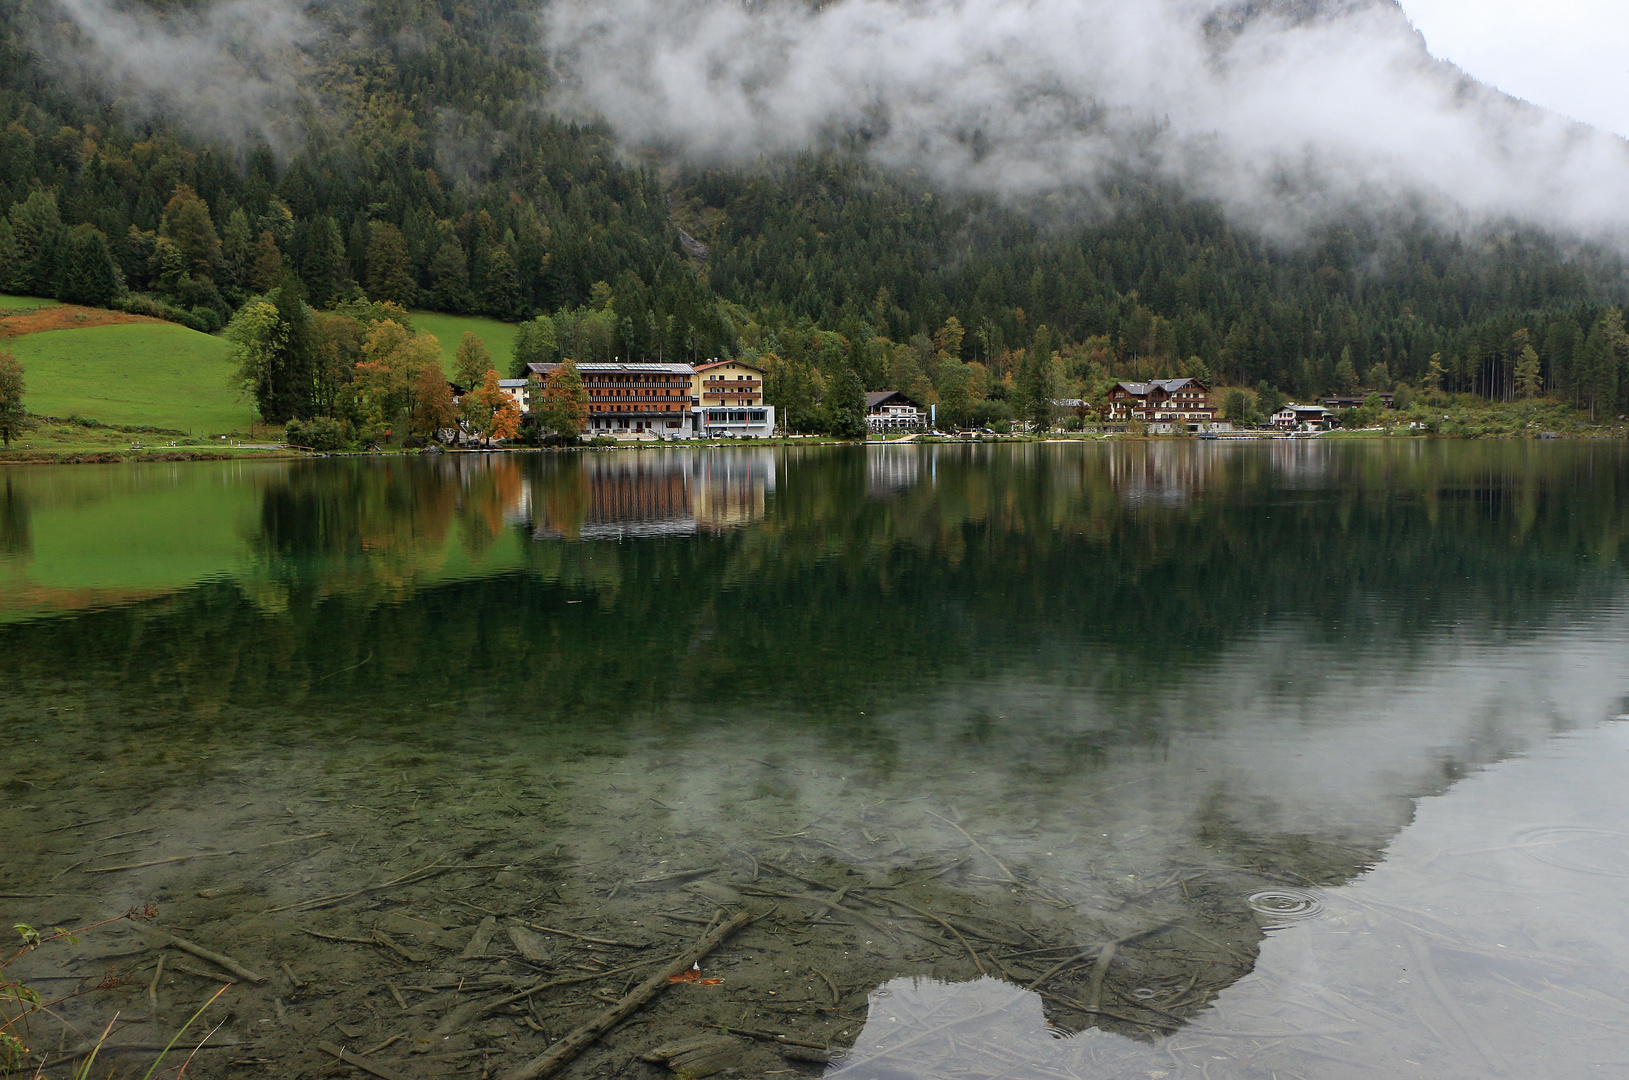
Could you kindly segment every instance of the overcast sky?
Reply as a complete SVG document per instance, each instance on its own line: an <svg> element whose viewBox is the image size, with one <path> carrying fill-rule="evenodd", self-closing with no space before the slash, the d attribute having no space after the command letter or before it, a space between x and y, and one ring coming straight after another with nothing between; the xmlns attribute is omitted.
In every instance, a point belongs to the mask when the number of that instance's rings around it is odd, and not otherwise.
<svg viewBox="0 0 1629 1080"><path fill-rule="evenodd" d="M1629 5L1623 0L1400 0L1416 27L1423 33L1432 54L1458 64L1465 72L1506 92L1586 122L1629 137Z"/></svg>

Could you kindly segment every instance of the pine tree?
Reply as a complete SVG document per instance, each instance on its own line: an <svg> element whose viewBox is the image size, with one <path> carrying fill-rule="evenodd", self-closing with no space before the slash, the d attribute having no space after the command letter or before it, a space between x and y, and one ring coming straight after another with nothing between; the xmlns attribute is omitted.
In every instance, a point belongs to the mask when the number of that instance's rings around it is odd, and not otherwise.
<svg viewBox="0 0 1629 1080"><path fill-rule="evenodd" d="M438 310L462 313L469 311L471 306L468 263L465 253L455 234L448 228L428 267L431 284L431 302Z"/></svg>
<svg viewBox="0 0 1629 1080"><path fill-rule="evenodd" d="M325 307L340 289L348 276L343 240L339 230L330 217L321 215L311 221L306 238L301 266L301 275L307 289L311 305L320 308Z"/></svg>
<svg viewBox="0 0 1629 1080"><path fill-rule="evenodd" d="M276 425L284 424L291 419L304 419L312 415L315 395L315 363L310 312L305 302L304 290L297 276L285 272L273 299L280 331L269 354L256 394L259 410L266 423Z"/></svg>
<svg viewBox="0 0 1629 1080"><path fill-rule="evenodd" d="M1017 373L1018 408L1021 417L1029 422L1038 434L1052 429L1060 380L1057 364L1052 349L1052 336L1047 326L1043 324L1037 328L1032 346L1026 353Z"/></svg>
<svg viewBox="0 0 1629 1080"><path fill-rule="evenodd" d="M1600 317L1586 339L1579 367L1579 382L1583 403L1587 405L1592 420L1600 418L1615 408L1618 396L1619 368L1614 330L1621 336L1623 329L1620 314L1614 327L1610 311Z"/></svg>
<svg viewBox="0 0 1629 1080"><path fill-rule="evenodd" d="M53 262L52 249L55 238L62 230L62 221L58 208L56 192L36 186L25 199L11 208L9 216L16 253L16 266L8 287L38 295L47 295L57 276Z"/></svg>
<svg viewBox="0 0 1629 1080"><path fill-rule="evenodd" d="M484 278L484 286L480 302L483 313L498 319L513 319L519 314L520 295L517 270L512 256L506 248L496 244L489 250Z"/></svg>
<svg viewBox="0 0 1629 1080"><path fill-rule="evenodd" d="M1524 398L1530 399L1536 397L1542 390L1542 381L1539 354L1529 343L1524 346L1519 355L1515 371L1515 376L1517 392Z"/></svg>
<svg viewBox="0 0 1629 1080"><path fill-rule="evenodd" d="M370 227L367 255L367 295L373 301L388 301L409 309L415 304L418 290L413 280L407 247L401 230L395 225L383 222L373 222Z"/></svg>
<svg viewBox="0 0 1629 1080"><path fill-rule="evenodd" d="M17 274L22 261L12 225L7 217L0 217L0 290L9 289L14 290L18 289Z"/></svg>
<svg viewBox="0 0 1629 1080"><path fill-rule="evenodd" d="M175 244L184 259L187 273L212 279L221 261L222 245L214 227L208 206L188 185L178 185L164 209L158 234Z"/></svg>
<svg viewBox="0 0 1629 1080"><path fill-rule="evenodd" d="M64 270L57 292L60 299L91 306L106 307L121 291L120 276L104 235L91 225L79 225L70 231Z"/></svg>
<svg viewBox="0 0 1629 1080"><path fill-rule="evenodd" d="M222 236L222 254L223 270L227 283L239 289L247 288L250 284L250 273L254 252L253 238L247 216L241 208L235 208L228 217Z"/></svg>
<svg viewBox="0 0 1629 1080"><path fill-rule="evenodd" d="M854 439L865 439L868 431L865 409L865 390L858 374L846 363L841 362L836 365L836 371L828 377L823 403L827 433L839 438Z"/></svg>
<svg viewBox="0 0 1629 1080"><path fill-rule="evenodd" d="M284 258L271 230L263 230L260 234L255 250L253 262L249 274L250 283L256 291L264 294L270 291L284 275L285 269Z"/></svg>
<svg viewBox="0 0 1629 1080"><path fill-rule="evenodd" d="M1353 360L1350 345L1342 348L1339 360L1335 368L1334 377L1337 390L1343 394L1351 394L1358 389L1359 378Z"/></svg>

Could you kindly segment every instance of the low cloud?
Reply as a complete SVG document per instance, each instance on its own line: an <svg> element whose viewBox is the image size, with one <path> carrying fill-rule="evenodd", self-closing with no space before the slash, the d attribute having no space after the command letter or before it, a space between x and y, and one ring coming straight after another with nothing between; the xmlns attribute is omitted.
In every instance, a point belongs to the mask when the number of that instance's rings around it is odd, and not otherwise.
<svg viewBox="0 0 1629 1080"><path fill-rule="evenodd" d="M322 39L322 30L294 0L231 0L165 14L116 7L104 0L55 0L63 19L44 51L64 69L112 94L122 107L136 115L176 122L196 131L239 144L263 142L285 150L297 145L301 137L301 106L311 69L310 49Z"/></svg>
<svg viewBox="0 0 1629 1080"><path fill-rule="evenodd" d="M921 170L939 186L1024 200L1089 191L1127 167L1219 200L1237 220L1288 236L1352 205L1472 220L1508 217L1597 236L1622 235L1629 208L1629 142L1499 94L1433 57L1392 0L1266 0L1223 7L1205 0L840 0L817 7L786 0L555 0L543 9L544 38L556 68L558 106L606 119L630 145L663 147L702 161L737 161L859 138L877 164Z"/></svg>

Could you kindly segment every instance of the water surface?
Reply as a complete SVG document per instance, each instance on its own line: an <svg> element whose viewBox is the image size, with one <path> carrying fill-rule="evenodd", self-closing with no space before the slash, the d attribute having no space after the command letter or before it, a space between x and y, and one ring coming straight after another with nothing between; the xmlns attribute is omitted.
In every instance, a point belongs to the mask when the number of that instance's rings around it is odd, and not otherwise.
<svg viewBox="0 0 1629 1080"><path fill-rule="evenodd" d="M1622 886L1629 879L1624 578L1629 461L1619 446L1569 444L1168 444L615 451L595 454L25 469L0 473L0 716L9 735L2 893L10 920L74 926L152 902L164 926L269 976L231 987L216 1009L236 1047L202 1054L195 1076L318 1073L320 1040L363 1051L404 1076L503 1074L593 1014L727 909L763 915L703 962L704 983L676 985L578 1060L566 1075L665 1075L638 1054L725 1027L741 1034L722 1053L741 1074L924 1077L1616 1076L1629 1069L1629 954ZM113 974L129 983L73 1000L64 1013L86 1030L120 1009L127 1043L158 1041L218 986L206 961L166 961L119 925L33 955L17 969L62 990ZM456 1010L537 978L578 978L471 1021ZM36 1026L53 1051L78 1039Z"/></svg>

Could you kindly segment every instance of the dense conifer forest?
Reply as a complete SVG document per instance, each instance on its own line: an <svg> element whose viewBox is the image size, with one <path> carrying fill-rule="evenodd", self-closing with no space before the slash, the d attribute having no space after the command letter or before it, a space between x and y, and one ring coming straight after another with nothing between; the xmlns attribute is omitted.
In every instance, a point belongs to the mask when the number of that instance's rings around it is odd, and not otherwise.
<svg viewBox="0 0 1629 1080"><path fill-rule="evenodd" d="M771 370L771 394L791 427L818 430L861 389L903 388L959 424L1037 415L1059 397L1095 398L1115 378L1191 374L1295 397L1406 384L1507 400L1539 381L1547 392L1604 413L1629 410L1629 342L1616 306L1629 297L1629 273L1615 252L1506 222L1455 232L1394 208L1348 212L1299 243L1274 244L1228 221L1219 210L1129 169L1060 210L933 190L918 177L871 166L857 143L733 166L696 164L617 143L607 130L551 112L550 75L533 9L514 0L368 0L317 11L331 30L302 78L314 88L280 128L294 137L216 138L173 105L108 90L69 61L78 29L47 0L0 0L0 288L161 316L238 340L267 421L328 415L365 423L355 368L412 344L374 339L399 306L527 321L513 360L753 358ZM413 405L408 378L393 396L379 388L373 418Z"/></svg>

